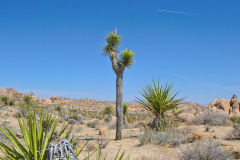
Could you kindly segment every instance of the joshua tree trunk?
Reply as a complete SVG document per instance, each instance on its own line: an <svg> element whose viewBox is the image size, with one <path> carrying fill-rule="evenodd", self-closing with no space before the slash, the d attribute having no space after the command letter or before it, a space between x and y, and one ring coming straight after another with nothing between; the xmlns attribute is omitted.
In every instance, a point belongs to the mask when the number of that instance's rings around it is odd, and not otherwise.
<svg viewBox="0 0 240 160"><path fill-rule="evenodd" d="M123 99L123 73L121 72L116 74L117 78L116 79L116 111L117 121L116 136L116 140L118 140L122 139L122 135L123 119L123 109L122 105Z"/></svg>

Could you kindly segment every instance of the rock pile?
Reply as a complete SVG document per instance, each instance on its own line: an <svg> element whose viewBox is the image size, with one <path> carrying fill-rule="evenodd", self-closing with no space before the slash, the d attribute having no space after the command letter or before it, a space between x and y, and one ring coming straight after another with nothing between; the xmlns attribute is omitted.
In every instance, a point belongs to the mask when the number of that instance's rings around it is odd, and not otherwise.
<svg viewBox="0 0 240 160"><path fill-rule="evenodd" d="M212 101L207 107L208 108L214 110L219 110L223 111L229 115L232 116L239 116L240 114L240 102L239 102L236 94L234 94L232 98L230 99L232 100L228 100L226 99L220 98L217 100Z"/></svg>

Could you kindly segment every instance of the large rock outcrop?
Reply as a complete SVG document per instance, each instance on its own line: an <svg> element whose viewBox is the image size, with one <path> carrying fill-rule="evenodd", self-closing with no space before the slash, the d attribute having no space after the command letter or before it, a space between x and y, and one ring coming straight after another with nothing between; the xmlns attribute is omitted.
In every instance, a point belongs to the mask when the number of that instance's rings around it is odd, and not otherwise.
<svg viewBox="0 0 240 160"><path fill-rule="evenodd" d="M211 102L207 107L208 108L214 110L219 110L223 111L229 115L232 116L239 116L240 114L240 104L237 98L237 96L235 93L232 98L230 99L232 100L223 99L225 98L220 98Z"/></svg>
<svg viewBox="0 0 240 160"><path fill-rule="evenodd" d="M188 123L192 122L192 121L196 115L198 115L204 111L207 108L199 104L191 102L183 102L178 105L178 109L180 113L178 115L177 113L177 118L182 121L184 122L188 122Z"/></svg>

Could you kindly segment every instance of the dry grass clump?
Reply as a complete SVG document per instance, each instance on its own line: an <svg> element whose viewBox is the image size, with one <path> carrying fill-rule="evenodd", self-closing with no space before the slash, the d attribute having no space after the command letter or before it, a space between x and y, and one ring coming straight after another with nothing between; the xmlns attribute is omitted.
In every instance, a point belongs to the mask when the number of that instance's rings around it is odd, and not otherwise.
<svg viewBox="0 0 240 160"><path fill-rule="evenodd" d="M171 144L169 145L176 146L188 142L188 134L191 133L192 129L188 127L185 128L179 129L168 129L164 131L162 131L156 132L151 130L147 130L144 134L139 136L138 138L141 145L142 145L146 144L151 143L159 145Z"/></svg>
<svg viewBox="0 0 240 160"><path fill-rule="evenodd" d="M195 119L193 121L194 124L202 124L216 126L228 125L230 124L230 120L228 115L223 112L219 111L207 110L205 111L199 115L195 117Z"/></svg>
<svg viewBox="0 0 240 160"><path fill-rule="evenodd" d="M225 138L228 140L240 139L240 124L234 124L233 127L233 129L227 134Z"/></svg>
<svg viewBox="0 0 240 160"><path fill-rule="evenodd" d="M203 140L196 143L186 148L181 150L180 155L180 160L232 160L233 158L230 152L224 149L219 142L214 140L209 139L207 140Z"/></svg>
<svg viewBox="0 0 240 160"><path fill-rule="evenodd" d="M196 141L202 140L203 136L204 136L202 132L193 132L189 134L188 137L188 142L191 143L195 142Z"/></svg>
<svg viewBox="0 0 240 160"><path fill-rule="evenodd" d="M87 126L91 128L95 128L99 127L100 123L99 120L93 120L95 121L91 121L87 123Z"/></svg>

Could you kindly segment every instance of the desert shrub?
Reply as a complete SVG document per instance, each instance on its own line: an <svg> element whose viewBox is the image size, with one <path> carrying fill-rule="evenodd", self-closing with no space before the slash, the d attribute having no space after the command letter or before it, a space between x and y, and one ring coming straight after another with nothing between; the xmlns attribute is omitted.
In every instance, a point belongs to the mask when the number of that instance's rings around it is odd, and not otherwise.
<svg viewBox="0 0 240 160"><path fill-rule="evenodd" d="M9 100L8 104L11 106L13 106L15 102L13 101L15 100Z"/></svg>
<svg viewBox="0 0 240 160"><path fill-rule="evenodd" d="M77 113L73 113L70 117L75 120L79 119L78 118L78 114Z"/></svg>
<svg viewBox="0 0 240 160"><path fill-rule="evenodd" d="M30 105L32 101L32 95L24 95L23 99L22 99L25 104Z"/></svg>
<svg viewBox="0 0 240 160"><path fill-rule="evenodd" d="M204 136L202 132L193 132L189 134L188 137L188 142L191 143L195 142L196 141L202 140Z"/></svg>
<svg viewBox="0 0 240 160"><path fill-rule="evenodd" d="M152 115L148 113L137 113L129 112L126 117L128 122L131 123L142 121L148 121L152 119Z"/></svg>
<svg viewBox="0 0 240 160"><path fill-rule="evenodd" d="M199 115L194 118L193 123L196 124L200 124L216 126L225 125L229 125L230 123L229 116L223 112L219 111L207 110L205 111Z"/></svg>
<svg viewBox="0 0 240 160"><path fill-rule="evenodd" d="M99 120L95 120L95 121L88 122L87 125L87 126L91 128L95 128L99 126Z"/></svg>
<svg viewBox="0 0 240 160"><path fill-rule="evenodd" d="M235 124L240 124L240 116L233 116L229 119Z"/></svg>
<svg viewBox="0 0 240 160"><path fill-rule="evenodd" d="M129 109L128 104L124 103L123 106L123 114L126 115L127 115L128 111L128 107Z"/></svg>
<svg viewBox="0 0 240 160"><path fill-rule="evenodd" d="M93 151L97 149L97 145L93 142L91 142L87 144L86 147L87 151Z"/></svg>
<svg viewBox="0 0 240 160"><path fill-rule="evenodd" d="M111 123L108 123L108 129L112 130L116 129L116 122L112 121Z"/></svg>
<svg viewBox="0 0 240 160"><path fill-rule="evenodd" d="M229 140L240 139L240 124L234 124L232 130L228 133L227 134L225 137L225 139Z"/></svg>
<svg viewBox="0 0 240 160"><path fill-rule="evenodd" d="M104 116L103 112L96 111L90 110L79 110L78 113L82 115L84 117L93 119L97 119L102 120L103 119L105 115Z"/></svg>
<svg viewBox="0 0 240 160"><path fill-rule="evenodd" d="M103 111L103 112L104 115L108 114L112 114L113 112L113 108L109 106L106 106Z"/></svg>
<svg viewBox="0 0 240 160"><path fill-rule="evenodd" d="M3 105L8 105L9 98L7 97L9 96L3 95L1 97L0 95L0 100L5 104Z"/></svg>
<svg viewBox="0 0 240 160"><path fill-rule="evenodd" d="M97 139L97 143L100 149L101 148L107 148L105 147L109 144L109 140L104 138L105 137L100 137L102 138Z"/></svg>
<svg viewBox="0 0 240 160"><path fill-rule="evenodd" d="M174 116L176 116L180 114L181 112L182 114L182 109L181 109L177 107L173 109L172 108L172 112Z"/></svg>
<svg viewBox="0 0 240 160"><path fill-rule="evenodd" d="M123 106L123 123L124 125L128 125L128 122L126 117L128 112L128 104L124 103Z"/></svg>
<svg viewBox="0 0 240 160"><path fill-rule="evenodd" d="M179 127L180 123L179 125L179 122L174 119L174 117L170 116L165 116L165 118L162 118L161 116L157 118L156 118L145 126L145 128L150 129L156 131L164 131L166 129L176 128Z"/></svg>
<svg viewBox="0 0 240 160"><path fill-rule="evenodd" d="M171 144L169 145L175 146L188 142L188 134L193 130L190 128L183 128L181 129L169 129L164 131L160 131L156 132L151 130L147 130L144 134L139 136L138 138L141 145L142 145L146 144L151 143L159 145Z"/></svg>
<svg viewBox="0 0 240 160"><path fill-rule="evenodd" d="M229 160L233 159L231 153L224 149L218 141L213 140L209 139L210 140L203 140L196 143L186 148L181 150L180 155L180 160Z"/></svg>
<svg viewBox="0 0 240 160"><path fill-rule="evenodd" d="M160 125L159 127L159 123L165 123L166 119L166 114L165 116L166 111L172 110L173 109L177 107L177 105L184 99L176 99L176 96L179 94L174 91L173 89L173 85L171 83L170 85L166 84L165 88L161 83L160 85L159 80L156 84L154 80L153 81L153 85L149 84L147 84L143 89L143 93L142 91L141 96L144 98L137 98L137 102L142 105L145 109L152 113L155 117L153 121L156 121L152 124L156 124L156 126L152 126L152 127L156 127L155 130L157 130L160 126L160 129L162 129Z"/></svg>
<svg viewBox="0 0 240 160"><path fill-rule="evenodd" d="M56 105L58 106L55 106L54 110L55 108L55 112L56 111L60 114L62 109L60 105Z"/></svg>
<svg viewBox="0 0 240 160"><path fill-rule="evenodd" d="M83 128L79 126L76 128L75 128L74 132L75 130L75 134L76 133L82 132L83 130Z"/></svg>

